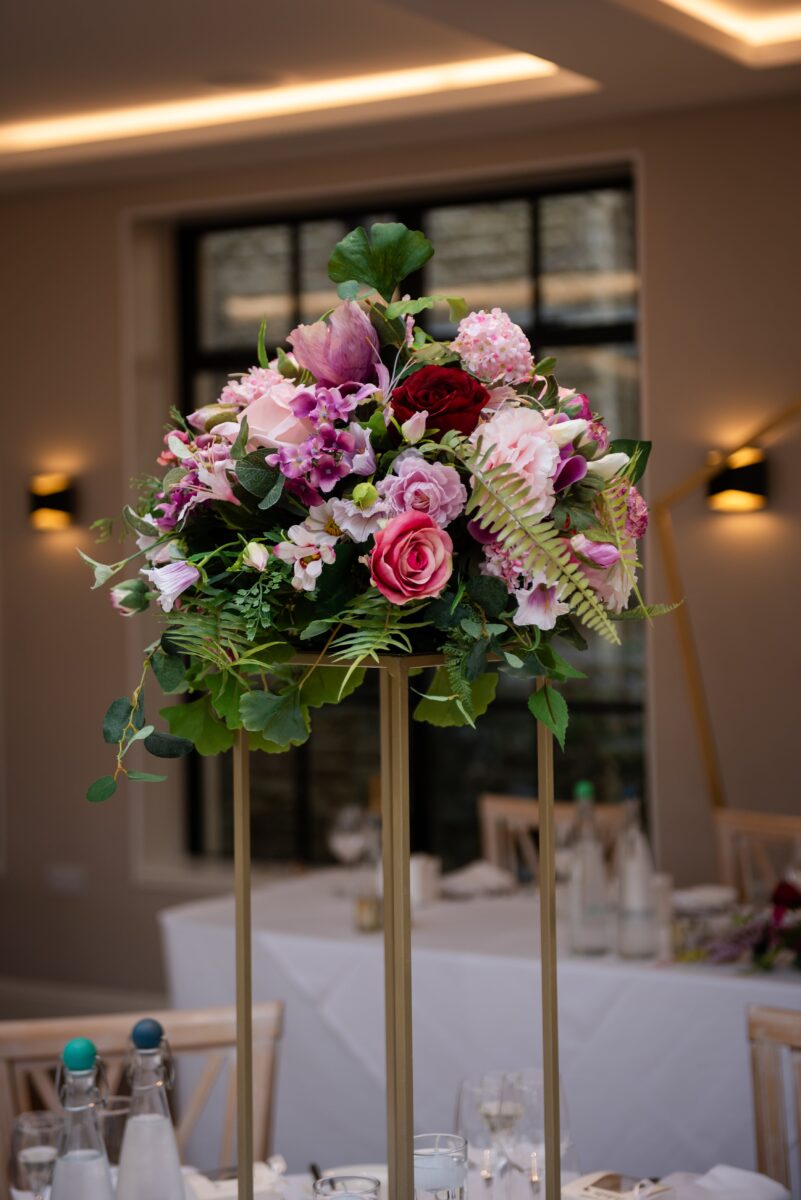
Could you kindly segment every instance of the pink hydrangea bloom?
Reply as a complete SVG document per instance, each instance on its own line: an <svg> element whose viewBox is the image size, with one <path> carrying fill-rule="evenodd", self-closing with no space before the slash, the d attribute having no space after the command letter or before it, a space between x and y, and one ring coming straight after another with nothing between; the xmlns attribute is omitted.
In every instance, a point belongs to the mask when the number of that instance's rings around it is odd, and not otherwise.
<svg viewBox="0 0 801 1200"><path fill-rule="evenodd" d="M497 383L510 383L521 382L531 377L534 363L530 345L523 330L511 320L507 313L497 307L488 312L482 310L468 314L459 324L456 338L451 344L451 348L458 353L465 368L478 378L486 382Z"/></svg>
<svg viewBox="0 0 801 1200"><path fill-rule="evenodd" d="M491 467L504 464L527 482L532 514L547 516L555 503L553 478L560 460L560 453L546 421L539 412L529 408L510 408L503 409L475 431L470 440L480 443L486 448L492 448L487 464Z"/></svg>
<svg viewBox="0 0 801 1200"><path fill-rule="evenodd" d="M429 462L416 450L407 450L395 459L392 470L377 486L391 516L412 510L426 513L442 527L446 526L462 512L467 500L467 493L455 468L438 462Z"/></svg>

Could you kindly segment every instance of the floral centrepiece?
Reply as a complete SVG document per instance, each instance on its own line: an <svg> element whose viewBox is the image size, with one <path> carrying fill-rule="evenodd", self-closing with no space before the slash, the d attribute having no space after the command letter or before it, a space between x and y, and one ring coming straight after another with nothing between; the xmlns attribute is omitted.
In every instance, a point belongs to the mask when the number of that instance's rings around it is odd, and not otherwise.
<svg viewBox="0 0 801 1200"><path fill-rule="evenodd" d="M291 331L287 349L268 354L262 326L256 365L228 382L217 401L185 416L175 412L158 459L162 474L146 481L123 517L138 549L110 566L88 558L98 587L130 567L135 575L112 585L111 603L126 618L154 604L164 615L164 633L145 653L142 676L132 695L113 702L104 720L104 738L117 746L115 771L93 783L87 797L100 801L112 794L121 775L152 782L162 777L129 769L125 755L136 740L160 758L225 751L244 727L254 748L275 752L303 742L310 732L310 709L342 699L362 683L365 662L383 655L441 654L444 664L427 683L414 716L438 725L474 723L494 698L499 671L531 681L530 710L564 742L568 710L556 684L582 674L559 653L559 645L584 648L587 635L618 642L617 620L652 615L637 592L637 540L647 529L647 507L637 487L651 449L647 442L614 442L588 397L557 385L553 359L536 362L525 333L500 308L472 313L455 297L394 298L404 278L424 265L434 250L422 234L393 223L353 231L334 248L328 269L343 301L322 319ZM161 710L170 731L158 731L145 719L145 682L150 671L167 694L185 693L185 702ZM438 303L448 303L457 332L451 341L435 341L415 319ZM301 649L330 665L300 668L291 661Z"/></svg>

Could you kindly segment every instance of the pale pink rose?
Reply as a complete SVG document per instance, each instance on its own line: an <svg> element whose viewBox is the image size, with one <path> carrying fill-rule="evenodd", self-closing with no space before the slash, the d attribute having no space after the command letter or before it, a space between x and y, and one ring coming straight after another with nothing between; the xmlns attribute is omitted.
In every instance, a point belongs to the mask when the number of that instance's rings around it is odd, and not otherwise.
<svg viewBox="0 0 801 1200"><path fill-rule="evenodd" d="M435 462L428 462L417 450L407 450L395 459L391 472L377 486L380 495L386 503L391 515L396 515L413 509L426 513L442 527L446 526L462 512L467 500L467 492L457 472L453 467Z"/></svg>
<svg viewBox="0 0 801 1200"><path fill-rule="evenodd" d="M298 445L306 440L313 431L313 426L309 421L296 417L292 410L292 402L302 389L290 381L274 373L278 378L259 395L249 403L242 413L248 424L248 451L260 447L276 449L288 445Z"/></svg>
<svg viewBox="0 0 801 1200"><path fill-rule="evenodd" d="M450 536L427 514L412 510L392 519L376 533L374 548L368 560L373 581L381 593L392 603L401 605L411 600L439 596L452 573L452 542Z"/></svg>
<svg viewBox="0 0 801 1200"><path fill-rule="evenodd" d="M328 318L309 325L299 325L287 337L298 363L312 374L319 384L336 387L346 383L366 383L376 378L375 364L379 357L379 343L377 335L368 317L355 301L347 301L335 308Z"/></svg>
<svg viewBox="0 0 801 1200"><path fill-rule="evenodd" d="M528 486L528 498L533 515L548 516L555 502L553 478L560 458L559 449L552 438L550 429L545 419L535 410L522 407L509 407L501 410L472 434L471 441L481 444L484 449L492 448L485 468L504 465L525 480Z"/></svg>

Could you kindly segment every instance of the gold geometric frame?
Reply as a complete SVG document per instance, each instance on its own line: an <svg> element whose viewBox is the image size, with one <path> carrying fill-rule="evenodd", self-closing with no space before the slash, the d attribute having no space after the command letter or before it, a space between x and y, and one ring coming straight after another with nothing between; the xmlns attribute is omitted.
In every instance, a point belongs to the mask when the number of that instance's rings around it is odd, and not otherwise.
<svg viewBox="0 0 801 1200"><path fill-rule="evenodd" d="M441 656L381 656L378 661L363 664L380 670L381 774L384 895L385 1017L388 1169L389 1200L413 1200L413 1082L412 1057L411 938L409 883L409 671L443 664ZM234 749L234 848L236 941L238 1200L253 1200L253 1109L251 1012L252 996L250 884L250 797L248 733L238 731ZM546 1185L545 1200L559 1200L561 1194L553 798L553 737L546 726L537 721L538 786L540 810L540 917ZM291 661L298 666L342 666L324 655L299 654Z"/></svg>

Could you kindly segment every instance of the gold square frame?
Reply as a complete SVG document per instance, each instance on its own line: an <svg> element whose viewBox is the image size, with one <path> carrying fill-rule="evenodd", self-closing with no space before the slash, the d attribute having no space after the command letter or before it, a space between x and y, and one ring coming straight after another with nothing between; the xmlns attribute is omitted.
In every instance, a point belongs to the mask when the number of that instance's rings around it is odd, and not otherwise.
<svg viewBox="0 0 801 1200"><path fill-rule="evenodd" d="M410 907L409 876L409 675L411 670L442 665L441 655L383 656L362 665L380 670L381 786L384 897L385 1016L388 1173L390 1200L413 1200L413 1095ZM234 748L234 834L237 1049L237 1129L239 1200L253 1200L253 1135L250 794L248 733L238 731ZM561 1193L553 803L554 797L553 738L546 725L537 721L538 790L540 811L540 924L546 1181L545 1200L559 1200ZM343 666L326 655L296 654L291 664L301 666Z"/></svg>

